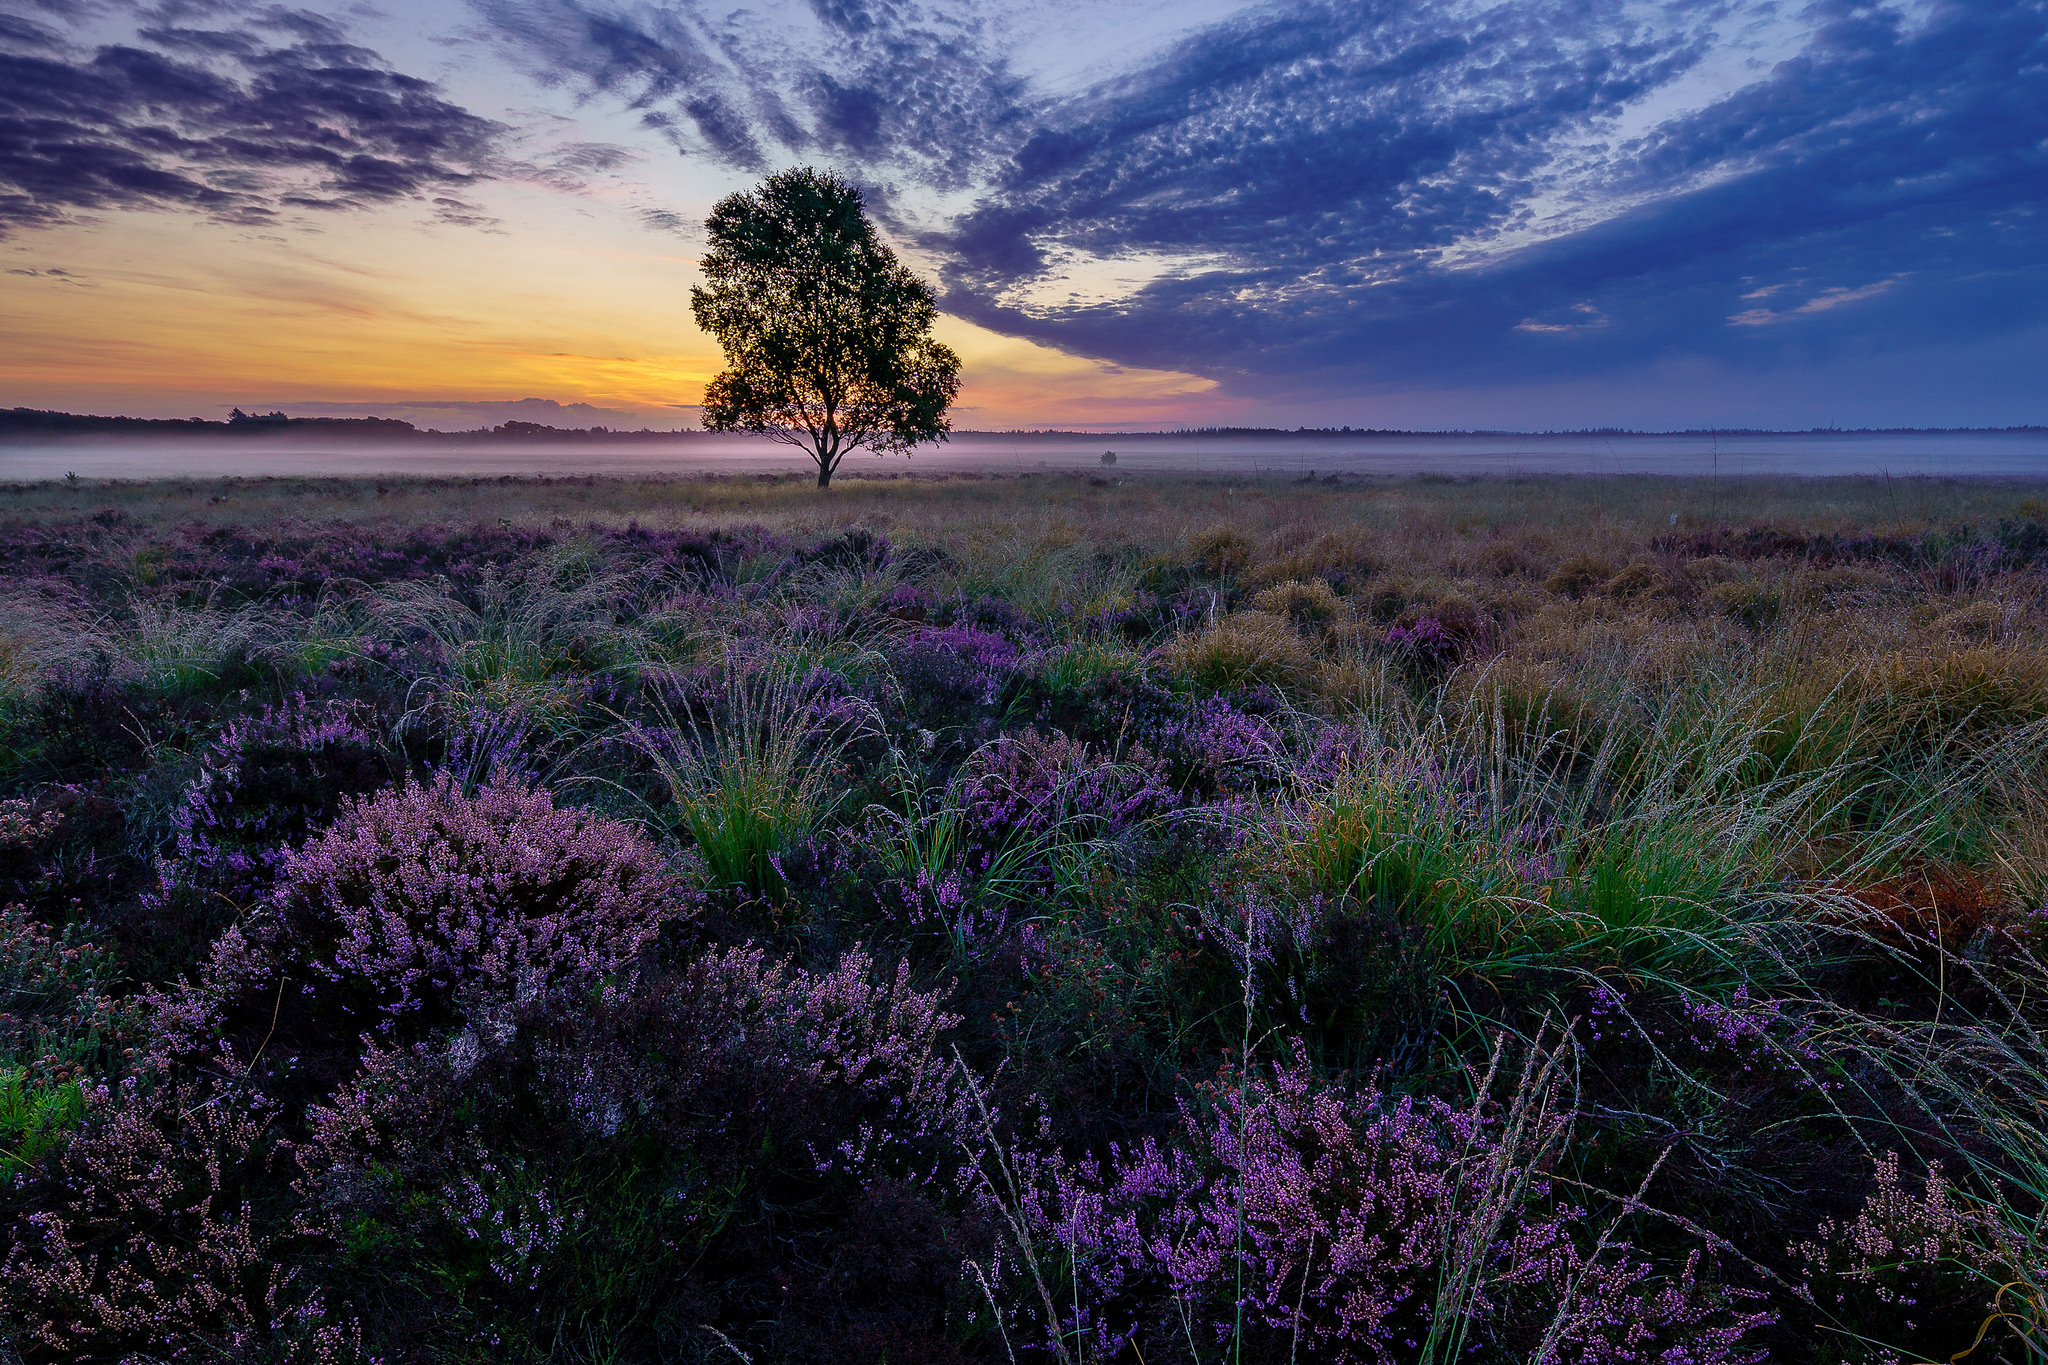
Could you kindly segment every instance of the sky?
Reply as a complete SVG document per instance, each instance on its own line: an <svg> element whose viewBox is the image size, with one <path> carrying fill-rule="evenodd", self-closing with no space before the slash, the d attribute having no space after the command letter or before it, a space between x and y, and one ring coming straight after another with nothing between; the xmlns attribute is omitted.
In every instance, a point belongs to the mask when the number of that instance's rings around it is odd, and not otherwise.
<svg viewBox="0 0 2048 1365"><path fill-rule="evenodd" d="M2048 0L1780 3L1776 0L1276 0L765 0L390 0L295 7L237 0L0 0L0 405L162 416L219 416L231 405L309 415L377 413L450 429L522 418L562 426L686 426L721 357L687 308L710 205L790 165L829 167L859 184L889 241L939 291L942 336L964 359L959 429L1239 426L1513 429L2011 425L2048 422Z"/></svg>

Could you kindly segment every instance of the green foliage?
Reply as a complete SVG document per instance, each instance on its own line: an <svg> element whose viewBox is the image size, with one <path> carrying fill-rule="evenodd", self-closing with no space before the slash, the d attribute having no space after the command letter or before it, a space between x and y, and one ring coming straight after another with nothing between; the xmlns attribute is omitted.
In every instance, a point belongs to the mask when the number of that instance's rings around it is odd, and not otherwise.
<svg viewBox="0 0 2048 1365"><path fill-rule="evenodd" d="M641 585L634 575L599 570L587 548L573 543L537 553L527 562L509 573L488 565L475 583L458 586L445 578L393 585L370 597L362 613L367 638L421 641L445 659L452 703L458 711L479 710L513 715L539 724L560 724L571 716L590 676L634 663L646 652L645 634L628 621L625 606Z"/></svg>
<svg viewBox="0 0 2048 1365"><path fill-rule="evenodd" d="M0 1186L41 1161L43 1157L61 1146L67 1134L83 1120L86 1106L78 1081L37 1085L24 1068L0 1071Z"/></svg>
<svg viewBox="0 0 2048 1365"><path fill-rule="evenodd" d="M818 464L818 487L826 488L843 455L854 448L906 452L916 443L943 439L950 426L944 414L958 392L959 357L929 334L938 312L933 294L878 238L856 187L832 173L800 168L773 175L755 191L730 195L715 205L706 226L710 247L701 264L707 284L691 290L695 322L724 348L728 366L706 388L702 417L708 430L758 432L800 447Z"/></svg>
<svg viewBox="0 0 2048 1365"><path fill-rule="evenodd" d="M1283 842L1274 855L1301 891L1379 905L1416 932L1432 955L1480 978L1496 977L1521 965L1530 949L1531 916L1540 909L1541 888L1531 884L1521 865L1537 851L1519 844L1517 830L1486 812L1440 773L1389 754L1380 761L1346 768L1328 785L1298 797L1278 831Z"/></svg>
<svg viewBox="0 0 2048 1365"><path fill-rule="evenodd" d="M808 650L794 648L761 661L730 654L721 666L718 691L676 706L660 703L664 725L632 727L627 738L649 761L668 798L660 817L697 844L714 884L778 900L787 888L778 860L808 837L848 798L840 760L845 750L873 727L873 710L857 698L835 696L831 689L837 676L819 668Z"/></svg>

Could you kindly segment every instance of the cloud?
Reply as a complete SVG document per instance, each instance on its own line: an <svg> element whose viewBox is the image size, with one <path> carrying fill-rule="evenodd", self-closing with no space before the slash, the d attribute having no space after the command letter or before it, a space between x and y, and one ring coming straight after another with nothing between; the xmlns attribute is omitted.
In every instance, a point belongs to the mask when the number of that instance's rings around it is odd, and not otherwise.
<svg viewBox="0 0 2048 1365"><path fill-rule="evenodd" d="M236 19L234 28L187 27L170 21L141 27L134 41L77 50L49 28L16 20L0 27L0 229L59 222L82 210L118 207L179 207L245 223L269 222L287 211L354 209L405 198L431 198L488 176L504 128L443 99L431 83L392 70L372 51L349 44L331 20L276 8L229 14L230 6L208 6L204 15ZM187 5L173 16L200 17L201 9Z"/></svg>
<svg viewBox="0 0 2048 1365"><path fill-rule="evenodd" d="M1300 5L1265 11L1191 38L1150 70L1112 82L1049 114L1000 186L933 244L950 251L947 306L987 326L1117 360L1215 375L1240 393L1361 391L1624 373L1687 355L1753 370L1998 334L2034 325L2048 299L2048 103L2029 96L2048 61L2048 7L2036 0L1935 4L1917 24L1885 6L1827 0L1799 50L1732 93L1618 139L1611 132L1685 74L1709 39L1693 29L1635 29L1595 6L1516 5L1459 25L1438 8ZM1054 310L1014 302L1066 252L1221 255L1228 267L1163 275L1127 298ZM1539 219L1545 197L1567 202L1569 227L1552 231Z"/></svg>
<svg viewBox="0 0 2048 1365"><path fill-rule="evenodd" d="M1213 378L1228 397L1311 406L1367 393L1626 389L1651 374L1878 373L1915 347L2037 343L2048 306L2048 0L1265 0L1212 22L1129 0L1137 36L1119 44L1106 0L463 0L501 56L562 99L629 110L653 151L681 154L692 174L723 185L798 161L830 165L855 177L892 230L940 275L948 311L999 332L1125 366ZM0 20L0 230L111 205L170 205L241 221L414 198L447 221L490 226L469 185L494 175L590 194L649 159L608 143L574 143L515 162L516 137L350 42L330 18L218 0L165 0L132 41L78 51L58 25L79 7L43 0ZM672 180L652 178L617 198L647 229L691 237ZM1092 39L1061 59L1049 40L1084 5Z"/></svg>
<svg viewBox="0 0 2048 1365"><path fill-rule="evenodd" d="M1883 294L1895 285L1901 277L1896 276L1858 287L1836 286L1819 291L1795 307L1778 310L1762 307L1747 309L1728 318L1729 323L1741 326L1763 326L1801 315L1824 312ZM1780 284L1741 295L1743 301L1773 296L1788 287Z"/></svg>
<svg viewBox="0 0 2048 1365"><path fill-rule="evenodd" d="M643 124L687 156L754 173L801 157L826 158L871 175L878 200L890 198L892 177L925 187L958 188L976 183L1024 128L1024 82L1009 71L975 5L949 8L887 0L791 0L734 10L693 2L659 3L629 0L471 0L472 7L535 78L639 111Z"/></svg>
<svg viewBox="0 0 2048 1365"><path fill-rule="evenodd" d="M1306 396L1626 375L1691 359L1739 372L1822 365L2032 327L2048 300L2048 103L2033 96L2048 58L2045 0L1821 0L1797 9L1762 0L1646 6L1613 0L1276 0L1135 54L1076 54L1121 65L1089 82L1035 85L1011 68L1006 31L1060 22L1057 8L845 0L732 8L682 0L471 0L472 7L536 75L589 99L624 103L684 155L748 173L822 159L861 179L885 216L941 269L948 310L996 330L1115 362L1213 376L1235 393Z"/></svg>
<svg viewBox="0 0 2048 1365"><path fill-rule="evenodd" d="M28 278L44 279L60 285L83 288L95 287L92 281L74 271L59 267L49 267L44 269L22 268L9 268L4 272L9 275Z"/></svg>
<svg viewBox="0 0 2048 1365"><path fill-rule="evenodd" d="M638 216L642 224L652 230L669 233L687 238L694 238L702 224L671 210L656 208L644 208L639 211Z"/></svg>

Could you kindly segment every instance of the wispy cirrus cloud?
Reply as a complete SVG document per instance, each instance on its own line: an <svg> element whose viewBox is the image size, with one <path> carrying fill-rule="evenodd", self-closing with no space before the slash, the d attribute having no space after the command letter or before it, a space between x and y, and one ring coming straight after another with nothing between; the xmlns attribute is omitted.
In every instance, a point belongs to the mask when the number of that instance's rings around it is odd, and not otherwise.
<svg viewBox="0 0 2048 1365"><path fill-rule="evenodd" d="M893 175L927 187L961 189L990 171L992 158L1024 131L1027 90L1002 59L989 20L973 6L922 5L891 0L827 0L742 7L643 0L472 0L472 8L532 76L584 96L621 102L682 154L759 172L799 157L831 158L885 183Z"/></svg>

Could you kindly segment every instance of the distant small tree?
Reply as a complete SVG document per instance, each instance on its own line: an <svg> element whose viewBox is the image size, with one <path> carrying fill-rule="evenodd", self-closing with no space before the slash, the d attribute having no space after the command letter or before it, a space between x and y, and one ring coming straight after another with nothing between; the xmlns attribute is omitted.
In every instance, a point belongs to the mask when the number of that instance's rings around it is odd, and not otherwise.
<svg viewBox="0 0 2048 1365"><path fill-rule="evenodd" d="M882 243L865 214L860 190L832 173L802 167L769 177L758 189L729 196L715 204L707 224L711 249L701 263L707 284L691 291L692 315L724 349L728 365L706 389L702 412L707 430L760 433L803 449L818 465L818 488L826 489L842 457L854 448L907 452L918 442L944 440L951 427L945 413L958 391L959 357L929 334L938 313L933 292Z"/></svg>

